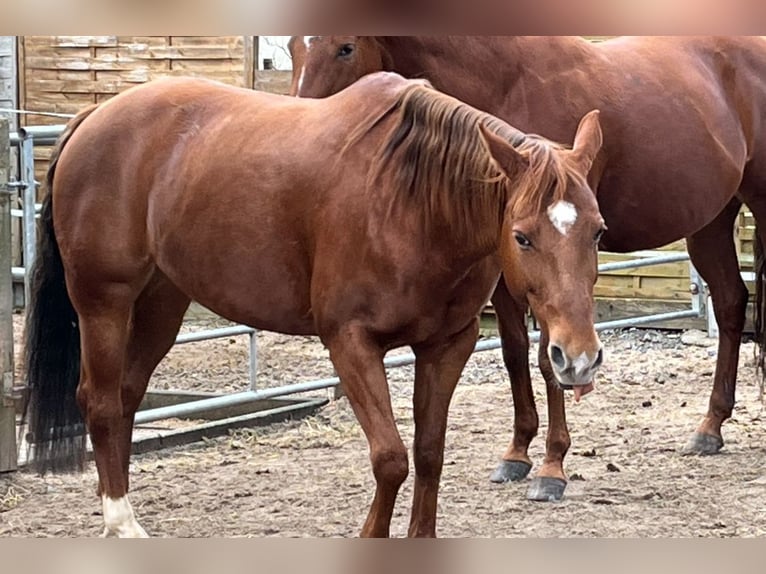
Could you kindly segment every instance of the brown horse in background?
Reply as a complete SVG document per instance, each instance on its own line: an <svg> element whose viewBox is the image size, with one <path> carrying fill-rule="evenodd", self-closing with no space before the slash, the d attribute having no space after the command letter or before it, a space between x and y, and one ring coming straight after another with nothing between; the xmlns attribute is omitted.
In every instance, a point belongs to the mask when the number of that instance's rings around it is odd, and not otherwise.
<svg viewBox="0 0 766 574"><path fill-rule="evenodd" d="M745 321L748 292L741 278L732 230L743 201L761 224L756 233L757 310L756 330L763 350L764 268L760 254L766 207L766 41L760 37L630 37L592 43L580 37L321 37L295 37L293 94L315 97L330 95L371 71L391 70L412 78L426 78L438 89L528 131L556 140L570 134L582 113L599 108L606 139L589 177L609 229L599 247L617 252L651 249L685 237L691 260L709 286L719 330L717 361L708 412L684 449L684 453L715 454L723 445L721 425L732 413L741 336ZM538 430L538 418L531 388L523 301L509 296L501 280L492 300L497 312L504 358L511 379L515 413L513 439L492 479L498 482L523 479L532 467L527 448ZM562 392L558 385L547 384L549 424L545 461L529 491L529 498L544 500L561 498L564 487L563 459L570 445ZM553 381L543 328L539 364L546 382Z"/></svg>
<svg viewBox="0 0 766 574"><path fill-rule="evenodd" d="M383 361L387 350L410 344L416 356L414 392L414 459L416 476L409 534L435 536L436 511L449 403L458 378L476 343L479 314L502 273L512 294L529 302L551 334L550 351L560 385L587 385L602 361L601 346L593 326L592 289L597 277L597 244L604 226L586 177L603 140L596 111L583 117L571 150L523 132L437 91L424 83L385 73L373 75L327 100L308 100L255 92L197 79L165 79L133 88L75 117L62 137L51 162L26 340L26 368L33 461L41 471L83 466L86 426L93 446L107 535L145 536L127 499L133 419L154 368L172 346L191 299L226 318L259 329L321 337L368 441L377 489L361 534L387 536L397 493L408 472L408 455L393 418Z"/></svg>

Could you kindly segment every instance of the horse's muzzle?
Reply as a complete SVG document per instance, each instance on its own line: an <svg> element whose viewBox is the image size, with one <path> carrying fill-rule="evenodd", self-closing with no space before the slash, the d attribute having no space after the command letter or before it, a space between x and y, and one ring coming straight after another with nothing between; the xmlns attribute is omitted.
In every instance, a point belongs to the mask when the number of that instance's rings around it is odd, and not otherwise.
<svg viewBox="0 0 766 574"><path fill-rule="evenodd" d="M557 344L551 343L548 348L548 352L553 372L559 387L563 390L572 390L576 387L586 387L592 384L593 377L603 362L603 348L600 344L595 353L581 352L577 357L572 358Z"/></svg>

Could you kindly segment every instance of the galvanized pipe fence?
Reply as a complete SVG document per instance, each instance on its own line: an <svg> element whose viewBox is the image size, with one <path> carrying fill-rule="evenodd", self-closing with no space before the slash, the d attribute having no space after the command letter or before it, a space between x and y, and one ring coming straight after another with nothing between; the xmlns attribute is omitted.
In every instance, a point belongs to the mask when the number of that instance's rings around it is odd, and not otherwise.
<svg viewBox="0 0 766 574"><path fill-rule="evenodd" d="M249 336L249 390L220 396L196 400L186 403L144 410L137 413L135 424L140 425L168 418L189 417L215 409L240 405L259 400L281 397L336 387L340 382L337 376L258 390L256 386L257 364L256 330L243 325L238 325L178 335L175 344L185 344L205 340L242 335ZM38 183L35 179L34 147L53 145L65 126L30 126L10 134L10 144L19 148L20 179L7 183L8 191L19 193L22 207L11 211L11 215L22 220L22 242L24 267L13 267L12 272L13 280L24 283L25 302L30 300L28 270L32 268L36 254L36 218L41 207L36 201ZM682 310L596 323L597 331L635 326L677 319L712 316L706 294L706 285L690 262L690 291L692 295L691 308ZM599 273L690 260L687 252L669 252L658 255L654 252L637 252L634 259L603 264L598 267ZM386 357L384 361L386 368L395 368L415 364L415 354L409 353ZM501 340L495 337L476 342L474 352L501 349ZM533 330L529 332L530 342L539 342L540 332Z"/></svg>

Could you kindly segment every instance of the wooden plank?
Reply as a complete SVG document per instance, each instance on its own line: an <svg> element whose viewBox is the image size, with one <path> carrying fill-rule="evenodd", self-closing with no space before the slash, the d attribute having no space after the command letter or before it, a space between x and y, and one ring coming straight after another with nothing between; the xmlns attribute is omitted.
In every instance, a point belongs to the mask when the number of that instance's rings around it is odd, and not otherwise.
<svg viewBox="0 0 766 574"><path fill-rule="evenodd" d="M26 66L25 62L26 58L26 38L23 36L17 36L17 50L18 90L18 100L20 108L25 109L27 101Z"/></svg>
<svg viewBox="0 0 766 574"><path fill-rule="evenodd" d="M138 454L188 443L227 434L233 429L268 425L287 420L292 420L309 416L328 403L328 399L309 399L279 408L242 415L205 423L189 428L175 430L155 431L148 435L134 432L134 437L132 449L133 453ZM138 433L146 436L136 437Z"/></svg>
<svg viewBox="0 0 766 574"><path fill-rule="evenodd" d="M70 94L82 94L109 93L116 94L142 82L141 78L134 81L128 79L96 80L92 80L83 78L82 80L40 79L35 79L35 88L37 92L44 92L55 93L66 92Z"/></svg>
<svg viewBox="0 0 766 574"><path fill-rule="evenodd" d="M618 276L633 275L653 277L666 277L670 278L689 277L689 266L688 262L678 262L676 263L671 263L647 266L632 269L612 270L603 273L607 275ZM619 257L604 256L599 258L599 263L604 263L626 261L633 258L627 256Z"/></svg>
<svg viewBox="0 0 766 574"><path fill-rule="evenodd" d="M235 50L240 50L245 47L251 36L172 36L172 44L175 46L220 46Z"/></svg>
<svg viewBox="0 0 766 574"><path fill-rule="evenodd" d="M85 47L89 48L95 46L108 46L117 45L117 36L50 36L50 45L55 47L68 48Z"/></svg>
<svg viewBox="0 0 766 574"><path fill-rule="evenodd" d="M167 36L118 36L118 46L123 49L126 48L136 50L144 49L145 47L156 46L162 46L167 45Z"/></svg>
<svg viewBox="0 0 766 574"><path fill-rule="evenodd" d="M257 73L258 51L258 43L257 36L245 36L244 55L243 71L244 77L243 86L252 89L255 85L255 80Z"/></svg>
<svg viewBox="0 0 766 574"><path fill-rule="evenodd" d="M11 394L13 383L14 363L13 348L13 290L10 271L12 260L10 197L3 192L10 175L9 156L10 158L8 121L4 118L0 118L0 472L16 471L17 465L15 410Z"/></svg>
<svg viewBox="0 0 766 574"><path fill-rule="evenodd" d="M255 89L268 92L280 94L289 94L292 73L288 71L268 70L258 70L255 82Z"/></svg>
<svg viewBox="0 0 766 574"><path fill-rule="evenodd" d="M153 69L166 69L166 63L160 60L142 59L118 53L110 54L100 51L94 58L81 58L69 56L51 55L30 57L27 62L28 66L44 74L49 71L55 71L60 74L65 71L87 71L94 70L129 71L137 67Z"/></svg>
<svg viewBox="0 0 766 574"><path fill-rule="evenodd" d="M233 59L242 60L242 48L231 48L226 46L204 45L202 46L149 46L146 50L136 51L131 55L137 59Z"/></svg>

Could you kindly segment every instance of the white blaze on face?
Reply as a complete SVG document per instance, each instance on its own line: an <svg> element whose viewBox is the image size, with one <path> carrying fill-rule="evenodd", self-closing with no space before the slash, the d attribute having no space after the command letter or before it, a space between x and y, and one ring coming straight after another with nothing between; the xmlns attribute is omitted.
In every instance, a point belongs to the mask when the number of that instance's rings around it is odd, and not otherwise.
<svg viewBox="0 0 766 574"><path fill-rule="evenodd" d="M311 39L320 37L318 36L303 36L302 39L307 52L311 49ZM301 66L301 71L299 76L298 85L298 91L300 91L304 80L305 74L305 63Z"/></svg>
<svg viewBox="0 0 766 574"><path fill-rule="evenodd" d="M548 215L551 222L554 226L562 235L566 235L569 230L575 222L577 218L577 211L574 205L564 200L561 200L550 206L547 210Z"/></svg>
<svg viewBox="0 0 766 574"><path fill-rule="evenodd" d="M105 526L104 537L113 534L121 538L148 538L147 534L137 521L130 503L127 496L117 499L112 499L106 496L102 496L103 515Z"/></svg>
<svg viewBox="0 0 766 574"><path fill-rule="evenodd" d="M301 70L298 82L298 91L300 92L304 79L305 73L305 64L304 64L301 69Z"/></svg>

